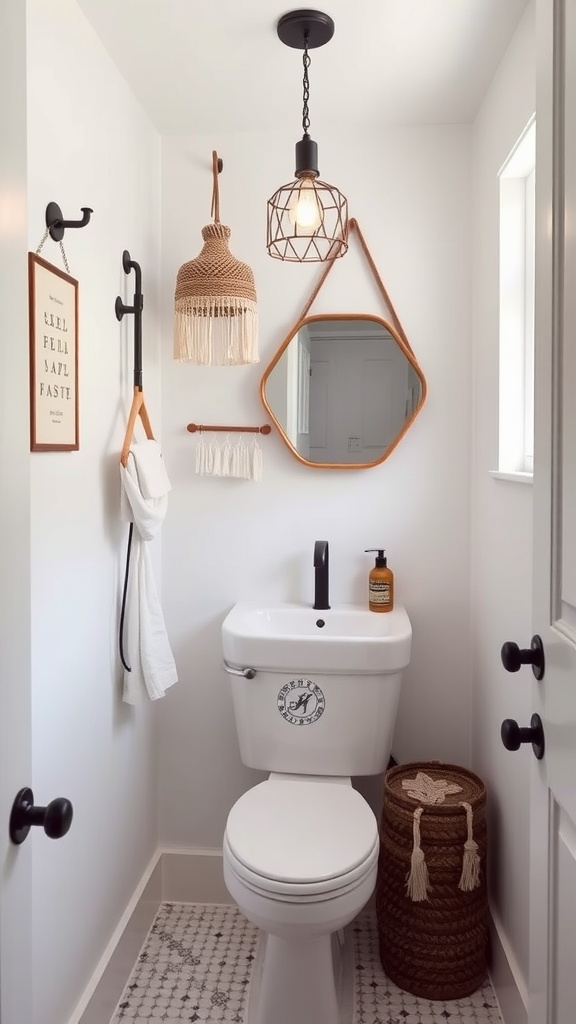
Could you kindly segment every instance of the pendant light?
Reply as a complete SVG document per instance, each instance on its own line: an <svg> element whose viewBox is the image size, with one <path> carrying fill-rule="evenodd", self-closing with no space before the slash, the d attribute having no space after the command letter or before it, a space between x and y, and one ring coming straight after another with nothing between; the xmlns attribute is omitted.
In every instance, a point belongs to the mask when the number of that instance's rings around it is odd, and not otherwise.
<svg viewBox="0 0 576 1024"><path fill-rule="evenodd" d="M304 133L302 140L296 144L296 159L295 180L277 190L268 203L267 232L267 248L271 256L285 261L302 262L321 262L344 255L347 250L347 200L337 188L319 179L318 160L318 147L309 134L309 80L308 71L311 61L308 50L324 45L332 38L335 24L329 15L313 10L296 10L283 15L277 25L278 36L285 45L303 50L303 108L302 125Z"/></svg>
<svg viewBox="0 0 576 1024"><path fill-rule="evenodd" d="M202 229L204 244L199 256L180 267L177 276L175 292L174 355L176 360L211 365L232 365L258 362L258 318L254 276L250 267L233 256L229 248L230 228L220 223L218 177L223 165L214 150L212 156L213 185L212 214L215 221Z"/></svg>

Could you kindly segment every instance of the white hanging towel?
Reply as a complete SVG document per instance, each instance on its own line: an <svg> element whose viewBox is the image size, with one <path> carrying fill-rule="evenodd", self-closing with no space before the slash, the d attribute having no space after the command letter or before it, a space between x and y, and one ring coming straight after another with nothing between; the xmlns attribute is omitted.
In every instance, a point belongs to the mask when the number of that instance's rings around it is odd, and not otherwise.
<svg viewBox="0 0 576 1024"><path fill-rule="evenodd" d="M132 671L124 671L123 701L130 704L137 704L146 699L155 700L163 696L166 690L177 681L177 671L168 638L154 578L147 544L159 531L167 511L167 495L171 488L158 443L152 439L131 446L126 467L120 466L123 488L121 498L121 515L124 520L134 523L125 612L125 642L126 660Z"/></svg>

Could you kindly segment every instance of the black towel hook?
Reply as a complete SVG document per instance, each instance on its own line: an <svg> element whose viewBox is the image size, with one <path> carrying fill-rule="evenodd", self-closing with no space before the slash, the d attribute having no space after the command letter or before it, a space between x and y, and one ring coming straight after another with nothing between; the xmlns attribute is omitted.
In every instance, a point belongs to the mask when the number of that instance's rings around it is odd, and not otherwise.
<svg viewBox="0 0 576 1024"><path fill-rule="evenodd" d="M81 207L83 215L82 220L64 220L62 211L58 204L54 202L50 202L46 208L45 217L46 225L53 240L59 242L63 237L66 228L81 228L89 224L93 209L86 207Z"/></svg>
<svg viewBox="0 0 576 1024"><path fill-rule="evenodd" d="M120 322L125 314L134 314L134 386L142 391L142 316L143 304L141 267L136 261L132 260L128 250L123 250L122 263L125 274L129 275L132 269L135 273L135 290L132 307L123 303L121 296L117 296L115 303L115 312L117 318Z"/></svg>
<svg viewBox="0 0 576 1024"><path fill-rule="evenodd" d="M142 373L142 313L143 309L142 276L141 268L138 262L132 260L128 250L123 250L122 264L126 276L134 269L135 277L135 286L133 306L126 305L118 295L115 301L115 313L118 321L122 321L125 314L134 314L134 388L141 392L143 388ZM130 521L127 549L119 628L119 652L122 665L127 672L132 671L126 659L124 648L124 626L134 523Z"/></svg>

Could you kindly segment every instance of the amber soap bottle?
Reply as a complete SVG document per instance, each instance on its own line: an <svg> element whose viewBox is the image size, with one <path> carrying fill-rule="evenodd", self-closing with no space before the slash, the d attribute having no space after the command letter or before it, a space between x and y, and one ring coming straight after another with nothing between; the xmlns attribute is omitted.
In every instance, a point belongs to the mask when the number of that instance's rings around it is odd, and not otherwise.
<svg viewBox="0 0 576 1024"><path fill-rule="evenodd" d="M374 612L388 612L392 610L394 605L394 576L392 570L388 567L384 549L364 549L368 552L377 552L375 564L369 574L369 609Z"/></svg>

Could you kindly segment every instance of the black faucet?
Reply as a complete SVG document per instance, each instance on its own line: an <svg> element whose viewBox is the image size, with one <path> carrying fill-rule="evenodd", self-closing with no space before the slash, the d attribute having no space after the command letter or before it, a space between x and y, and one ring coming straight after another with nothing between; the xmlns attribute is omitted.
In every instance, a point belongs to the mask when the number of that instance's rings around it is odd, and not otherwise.
<svg viewBox="0 0 576 1024"><path fill-rule="evenodd" d="M330 608L329 601L329 549L327 541L316 541L314 547L315 592L315 595L313 608L319 610L326 610Z"/></svg>

